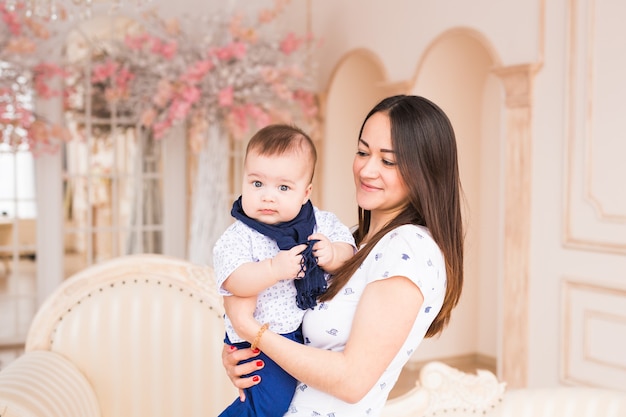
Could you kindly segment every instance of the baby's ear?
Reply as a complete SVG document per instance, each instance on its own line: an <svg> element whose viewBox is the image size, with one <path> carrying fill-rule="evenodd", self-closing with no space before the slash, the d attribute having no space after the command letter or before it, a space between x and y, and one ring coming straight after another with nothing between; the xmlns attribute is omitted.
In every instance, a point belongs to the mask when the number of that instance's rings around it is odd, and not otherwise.
<svg viewBox="0 0 626 417"><path fill-rule="evenodd" d="M304 198L302 202L302 205L306 204L310 198L312 191L313 184L312 183L308 185L305 192Z"/></svg>

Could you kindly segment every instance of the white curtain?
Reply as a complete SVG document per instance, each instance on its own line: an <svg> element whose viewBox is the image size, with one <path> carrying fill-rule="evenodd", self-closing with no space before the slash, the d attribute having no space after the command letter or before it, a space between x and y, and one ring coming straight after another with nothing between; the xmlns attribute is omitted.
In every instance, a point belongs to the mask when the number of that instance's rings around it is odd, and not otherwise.
<svg viewBox="0 0 626 417"><path fill-rule="evenodd" d="M153 229L161 227L163 220L163 205L160 181L161 143L155 140L151 131L138 132L139 148L135 159L134 184L132 195L132 203L129 232L127 236L125 254L142 253L163 253L163 232Z"/></svg>
<svg viewBox="0 0 626 417"><path fill-rule="evenodd" d="M192 199L192 212L189 248L189 260L196 264L213 266L212 249L217 239L231 222L230 210L232 202L229 197L228 175L229 159L229 145L227 136L215 122L209 127L206 141L200 150Z"/></svg>

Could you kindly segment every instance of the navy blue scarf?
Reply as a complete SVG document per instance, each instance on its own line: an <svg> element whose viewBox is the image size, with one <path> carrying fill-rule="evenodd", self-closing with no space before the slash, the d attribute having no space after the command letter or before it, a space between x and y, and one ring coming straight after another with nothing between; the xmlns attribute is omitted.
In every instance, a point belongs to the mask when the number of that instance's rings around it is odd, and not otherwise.
<svg viewBox="0 0 626 417"><path fill-rule="evenodd" d="M297 292L296 301L299 308L303 310L315 307L317 298L325 292L327 288L324 272L317 264L313 251L313 245L318 240L306 240L312 234L316 224L313 206L310 201L303 205L298 215L290 221L272 225L264 224L249 217L244 213L241 203L241 196L233 204L231 215L236 219L262 234L275 240L280 250L288 250L299 244L307 244L307 248L302 252L303 262L301 270L305 272L304 278L294 280Z"/></svg>

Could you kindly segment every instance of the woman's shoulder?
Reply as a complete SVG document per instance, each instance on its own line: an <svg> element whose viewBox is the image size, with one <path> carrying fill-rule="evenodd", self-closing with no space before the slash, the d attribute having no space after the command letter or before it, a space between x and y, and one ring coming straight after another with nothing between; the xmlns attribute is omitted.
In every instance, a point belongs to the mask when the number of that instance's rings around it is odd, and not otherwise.
<svg viewBox="0 0 626 417"><path fill-rule="evenodd" d="M416 282L421 289L426 282L445 277L445 265L443 254L431 236L427 228L415 225L402 225L391 230L381 238L372 249L363 264L363 268L366 272L368 283L391 276L404 276Z"/></svg>
<svg viewBox="0 0 626 417"><path fill-rule="evenodd" d="M432 237L431 233L426 227L412 224L406 224L397 227L391 230L378 242L379 250L385 248L389 250L396 248L404 250L410 250L422 252L431 252L434 254L440 254L441 252L439 247Z"/></svg>
<svg viewBox="0 0 626 417"><path fill-rule="evenodd" d="M434 242L431 233L427 227L413 224L405 224L397 227L389 231L383 238L383 239L389 239L389 240L397 238L399 236L406 239L421 241Z"/></svg>

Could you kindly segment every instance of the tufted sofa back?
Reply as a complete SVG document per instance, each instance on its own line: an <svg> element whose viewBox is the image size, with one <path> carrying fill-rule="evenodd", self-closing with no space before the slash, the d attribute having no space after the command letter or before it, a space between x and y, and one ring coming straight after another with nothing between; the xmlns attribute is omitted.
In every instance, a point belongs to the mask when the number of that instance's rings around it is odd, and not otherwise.
<svg viewBox="0 0 626 417"><path fill-rule="evenodd" d="M237 396L236 391L228 381L221 365L221 351L223 343L222 303L214 285L213 274L210 268L197 266L183 260L159 255L130 255L93 266L69 278L40 308L30 329L25 351L49 350L63 356L73 363L91 384L98 400L102 417L160 417L183 416L187 417L216 415Z"/></svg>

